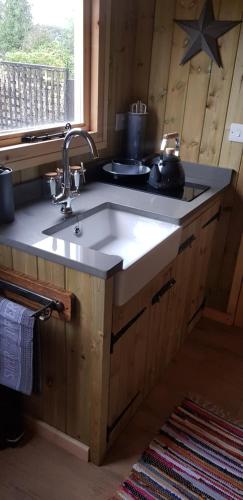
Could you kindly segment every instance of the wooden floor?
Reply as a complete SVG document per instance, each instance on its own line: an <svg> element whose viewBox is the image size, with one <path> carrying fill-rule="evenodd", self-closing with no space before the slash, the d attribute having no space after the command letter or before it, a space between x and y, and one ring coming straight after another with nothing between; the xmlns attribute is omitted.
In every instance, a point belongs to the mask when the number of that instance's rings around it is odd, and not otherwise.
<svg viewBox="0 0 243 500"><path fill-rule="evenodd" d="M231 328L203 319L187 341L181 352L168 368L162 381L153 391L111 450L104 465L99 468L91 464L84 463L52 445L42 439L36 437L23 447L15 450L5 450L0 452L0 500L75 500L108 499L124 477L128 474L131 466L137 459L144 448L154 436L158 429L177 403L190 392L197 394L228 411L236 418L243 420L243 331L236 328Z"/></svg>

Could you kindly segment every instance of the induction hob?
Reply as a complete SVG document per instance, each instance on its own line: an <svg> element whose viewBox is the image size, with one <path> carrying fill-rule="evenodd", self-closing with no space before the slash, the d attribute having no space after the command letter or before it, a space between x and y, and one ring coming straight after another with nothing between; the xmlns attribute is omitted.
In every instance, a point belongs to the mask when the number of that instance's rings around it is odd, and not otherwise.
<svg viewBox="0 0 243 500"><path fill-rule="evenodd" d="M105 175L101 173L99 181L110 184L131 189L133 189L155 195L168 197L178 199L182 201L189 202L193 200L209 189L209 186L188 182L185 183L184 188L176 191L162 191L157 189L153 187L146 181L143 182L134 180L127 179L127 175L125 179L115 179L111 176Z"/></svg>

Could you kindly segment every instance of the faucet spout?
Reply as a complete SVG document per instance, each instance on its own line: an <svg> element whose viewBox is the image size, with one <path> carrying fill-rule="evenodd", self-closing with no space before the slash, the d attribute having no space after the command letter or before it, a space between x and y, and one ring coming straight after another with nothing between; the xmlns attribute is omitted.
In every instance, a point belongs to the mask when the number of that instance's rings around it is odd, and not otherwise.
<svg viewBox="0 0 243 500"><path fill-rule="evenodd" d="M98 152L94 141L91 135L86 131L79 128L74 128L69 131L66 135L64 140L63 149L63 185L62 192L57 196L53 196L53 200L54 204L62 204L62 211L67 214L72 213L71 202L72 198L78 194L79 194L76 190L74 194L71 190L71 174L69 162L69 149L73 138L78 136L84 138L88 145L93 158L98 158Z"/></svg>

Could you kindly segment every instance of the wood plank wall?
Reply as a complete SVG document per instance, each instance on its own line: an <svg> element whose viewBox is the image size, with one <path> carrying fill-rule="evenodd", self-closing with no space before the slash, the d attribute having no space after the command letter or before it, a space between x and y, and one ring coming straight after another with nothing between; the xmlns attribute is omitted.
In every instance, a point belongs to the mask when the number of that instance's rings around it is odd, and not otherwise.
<svg viewBox="0 0 243 500"><path fill-rule="evenodd" d="M214 248L209 279L210 305L222 309L226 307L243 225L243 218L238 214L243 212L243 154L242 144L228 142L229 127L232 122L243 123L243 84L243 25L239 25L222 37L219 41L223 64L223 68L218 68L205 53L200 53L184 66L179 64L188 42L186 33L174 23L173 19L198 19L205 0L156 0L148 96L150 115L149 138L154 139L158 149L162 132L178 130L181 137L181 158L185 160L235 169L235 191L225 197L222 217L217 236L218 246ZM243 14L243 0L213 0L216 19L240 20Z"/></svg>
<svg viewBox="0 0 243 500"><path fill-rule="evenodd" d="M138 93L144 101L147 101L153 33L155 0L112 0L111 5L110 57L109 66L108 120L107 118L108 134L108 140L107 153L114 153L114 155L121 150L124 143L125 132L115 132L115 118L116 112L122 112L127 111L130 103L137 97ZM55 162L49 165L25 169L14 173L14 183L24 182L35 178L46 172L54 169L59 165Z"/></svg>
<svg viewBox="0 0 243 500"><path fill-rule="evenodd" d="M243 25L238 26L219 39L224 68L220 69L210 61L206 54L200 53L183 67L179 63L187 45L187 35L174 22L174 18L183 19L194 19L198 18L205 0L112 0L108 114L108 151L115 155L123 149L125 133L115 131L115 112L125 112L132 101L140 99L148 103L149 109L148 146L152 149L159 146L159 141L163 132L178 130L181 136L181 158L186 160L232 168L236 171L235 182L235 191L225 198L222 219L217 233L218 246L214 249L209 284L212 305L221 309L225 309L230 288L242 230L243 218L238 216L243 209L243 150L241 144L227 142L230 122L243 122ZM243 19L243 0L213 0L216 19ZM45 170L56 167L51 165L43 168L29 169L16 173L15 182L24 181L39 175Z"/></svg>
<svg viewBox="0 0 243 500"><path fill-rule="evenodd" d="M108 407L109 364L105 363L104 359L110 351L110 345L113 283L112 279L106 280L80 272L9 247L4 245L0 245L0 266L6 267L11 270L23 273L32 278L46 282L73 293L76 299L73 308L71 322L67 323L53 317L46 322L38 322L40 333L41 363L41 392L25 398L25 408L29 415L43 421L90 446L93 460L98 460L97 450L104 452L106 445L106 426ZM104 391L101 402L101 383Z"/></svg>

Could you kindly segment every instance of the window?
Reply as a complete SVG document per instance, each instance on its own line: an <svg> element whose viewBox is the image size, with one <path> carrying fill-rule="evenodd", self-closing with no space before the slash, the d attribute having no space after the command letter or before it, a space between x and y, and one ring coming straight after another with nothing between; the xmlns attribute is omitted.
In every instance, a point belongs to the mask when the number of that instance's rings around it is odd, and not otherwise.
<svg viewBox="0 0 243 500"><path fill-rule="evenodd" d="M18 162L18 167L44 163L60 158L61 140L54 140L43 143L27 145L22 143L22 135L61 130L67 121L77 126L82 126L96 134L95 138L100 145L104 144L105 120L106 111L104 105L106 100L109 40L109 18L110 0L27 0L0 0L0 163Z"/></svg>
<svg viewBox="0 0 243 500"><path fill-rule="evenodd" d="M20 0L3 0L0 39L1 54L0 59L0 133L21 129L32 129L50 125L57 126L67 121L79 123L84 122L83 109L83 0L77 0Z"/></svg>

